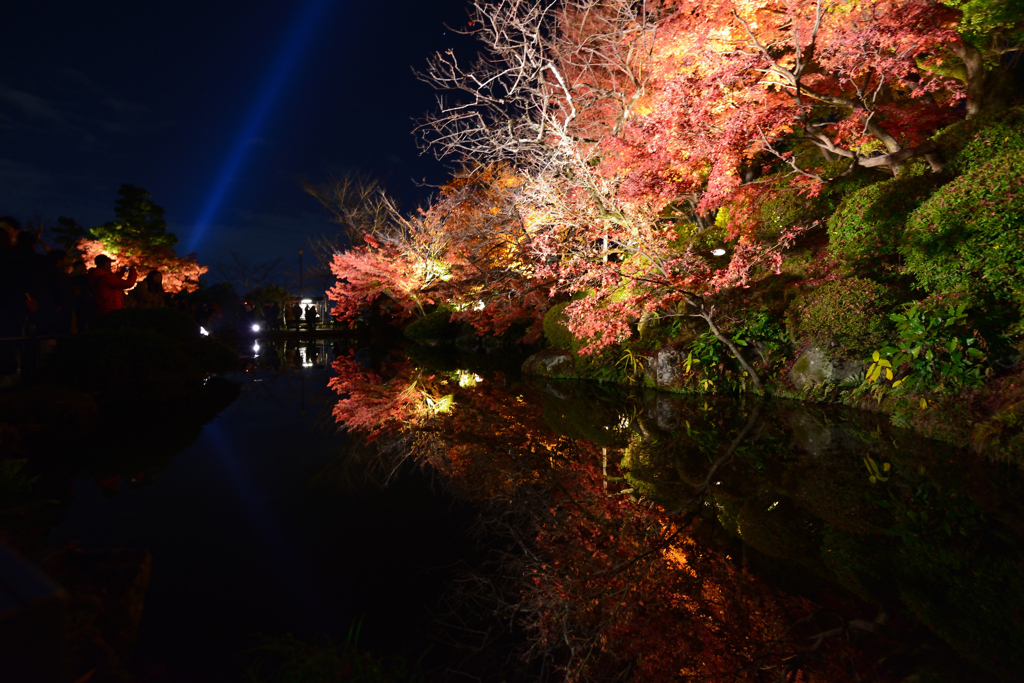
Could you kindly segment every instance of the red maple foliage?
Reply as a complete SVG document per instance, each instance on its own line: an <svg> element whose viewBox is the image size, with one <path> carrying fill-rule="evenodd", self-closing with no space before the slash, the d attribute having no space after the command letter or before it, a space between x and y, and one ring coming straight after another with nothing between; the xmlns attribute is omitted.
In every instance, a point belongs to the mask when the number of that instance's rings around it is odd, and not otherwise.
<svg viewBox="0 0 1024 683"><path fill-rule="evenodd" d="M158 245L144 245L129 240L123 241L116 250L108 249L101 240L80 239L76 246L87 266L91 267L96 256L104 254L113 259L115 268L127 266L135 268L138 273L140 282L151 270L159 270L163 276L162 284L165 291L174 294L182 291L192 292L199 288L199 278L209 270L208 266L198 264L195 253L182 257L178 256L172 248Z"/></svg>

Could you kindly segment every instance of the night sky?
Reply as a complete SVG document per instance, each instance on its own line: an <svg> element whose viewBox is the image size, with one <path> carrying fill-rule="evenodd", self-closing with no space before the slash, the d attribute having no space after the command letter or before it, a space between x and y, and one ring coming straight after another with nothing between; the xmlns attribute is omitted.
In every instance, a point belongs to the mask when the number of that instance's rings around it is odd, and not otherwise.
<svg viewBox="0 0 1024 683"><path fill-rule="evenodd" d="M466 0L393 0L379 3L350 0L255 0L96 1L2 0L0 16L0 214L51 226L64 214L89 227L112 219L117 190L123 182L144 187L165 210L171 231L179 236L178 253L196 250L202 264L225 260L230 248L258 261L295 254L311 234L332 230L324 211L300 189L299 178L318 180L356 168L388 179L389 187L407 208L426 200L431 190L417 187L413 179L439 185L446 177L445 165L417 151L411 121L433 108L434 91L414 78L410 67L422 68L431 53L453 47L468 58L474 43L444 27L467 25Z"/></svg>

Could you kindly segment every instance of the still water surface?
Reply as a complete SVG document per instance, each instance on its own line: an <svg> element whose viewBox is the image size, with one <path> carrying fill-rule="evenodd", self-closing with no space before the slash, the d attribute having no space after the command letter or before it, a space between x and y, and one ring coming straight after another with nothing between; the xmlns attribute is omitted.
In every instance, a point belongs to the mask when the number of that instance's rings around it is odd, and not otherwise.
<svg viewBox="0 0 1024 683"><path fill-rule="evenodd" d="M370 649L422 648L430 610L461 560L473 552L464 532L471 517L469 510L440 493L429 477L416 470L403 471L383 490L373 484L352 487L330 475L347 441L325 414L337 397L327 389L329 344L277 347L282 363L279 370L255 367L230 378L241 383L241 396L203 429L194 443L157 471L133 475L125 472L75 481L76 495L62 523L52 533L53 544L77 543L86 548L146 548L153 554L152 578L146 597L137 650L140 674L150 681L239 681L257 634L309 637L324 633L343 640L353 622L363 619L361 643ZM264 343L259 355L264 359L271 346Z"/></svg>
<svg viewBox="0 0 1024 683"><path fill-rule="evenodd" d="M153 553L153 573L139 637L138 668L150 681L230 680L239 678L257 634L342 637L362 617L365 647L421 653L439 631L438 604L447 605L442 622L470 625L478 647L502 650L479 662L513 662L501 679L561 680L571 673L606 680L728 680L1013 681L1024 666L1024 487L1019 472L894 429L883 416L776 401L714 399L517 377L515 353L463 356L421 349L409 354L342 349L323 342L286 345L260 342L249 371L233 378L242 383L241 397L204 428L194 443L156 472L77 480L75 501L51 540L91 547L143 547ZM341 373L356 398L363 385L374 409L395 410L381 441L433 468L404 467L383 490L341 462L354 451L329 414L339 397L326 386L331 373ZM467 529L481 519L489 525L488 553L478 550ZM451 654L434 641L435 660Z"/></svg>

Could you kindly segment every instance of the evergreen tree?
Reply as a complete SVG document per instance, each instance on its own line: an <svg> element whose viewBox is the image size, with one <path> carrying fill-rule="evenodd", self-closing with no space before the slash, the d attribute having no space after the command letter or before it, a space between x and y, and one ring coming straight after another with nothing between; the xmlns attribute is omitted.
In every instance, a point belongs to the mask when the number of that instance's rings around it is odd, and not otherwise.
<svg viewBox="0 0 1024 683"><path fill-rule="evenodd" d="M123 183L118 191L119 198L115 203L115 214L117 219L91 229L90 233L109 247L117 247L129 241L145 246L154 246L173 247L178 241L176 236L168 232L163 208L152 201L148 190Z"/></svg>

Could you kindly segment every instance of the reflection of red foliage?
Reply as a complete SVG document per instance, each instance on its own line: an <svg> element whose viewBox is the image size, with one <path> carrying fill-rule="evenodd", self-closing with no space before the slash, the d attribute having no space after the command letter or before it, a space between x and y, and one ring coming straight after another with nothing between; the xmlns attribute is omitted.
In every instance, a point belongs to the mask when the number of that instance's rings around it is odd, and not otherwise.
<svg viewBox="0 0 1024 683"><path fill-rule="evenodd" d="M403 433L414 457L441 473L458 492L511 513L522 552L506 556L504 571L515 580L517 595L503 597L513 619L530 634L532 656L555 662L567 680L601 679L609 672L632 672L632 680L757 681L778 680L788 661L806 649L788 629L816 609L808 601L776 591L738 567L709 531L716 523L696 515L685 521L658 507L617 495L619 484L609 482L619 455L550 432L535 402L491 386L486 380L471 388L449 381L442 388L455 394L452 410L431 415L424 411L422 394L436 396L442 380L433 375L425 377L406 363L388 368L395 375L386 384L347 357L334 364L339 374L331 386L347 394L334 413L350 427ZM832 640L800 664L796 680L836 681L849 679L849 667L862 668L866 660L850 645Z"/></svg>
<svg viewBox="0 0 1024 683"><path fill-rule="evenodd" d="M181 291L192 292L198 289L200 276L208 272L208 267L197 263L195 253L181 258L169 247L141 245L127 242L115 252L108 250L100 240L81 239L76 246L87 266L91 268L96 255L105 254L114 260L114 269L126 266L134 267L138 273L140 282L152 270L159 270L163 276L162 284L165 291L173 295Z"/></svg>
<svg viewBox="0 0 1024 683"><path fill-rule="evenodd" d="M350 430L367 433L369 440L373 440L383 431L395 432L420 425L433 414L431 407L444 400L435 388L435 376L414 372L410 364L403 362L392 363L388 369L395 375L387 382L375 373L362 370L353 355L337 357L332 366L336 373L327 386L343 396L333 409L333 416Z"/></svg>

